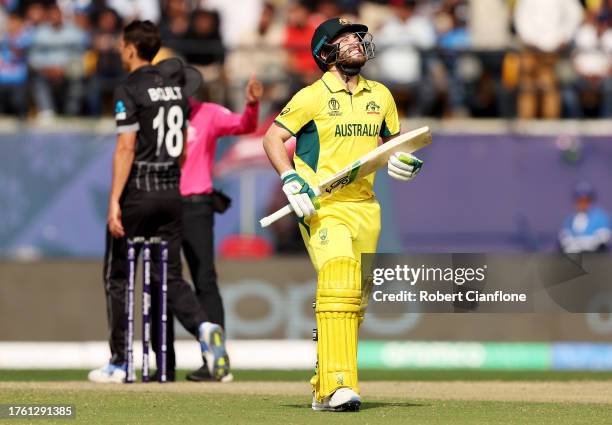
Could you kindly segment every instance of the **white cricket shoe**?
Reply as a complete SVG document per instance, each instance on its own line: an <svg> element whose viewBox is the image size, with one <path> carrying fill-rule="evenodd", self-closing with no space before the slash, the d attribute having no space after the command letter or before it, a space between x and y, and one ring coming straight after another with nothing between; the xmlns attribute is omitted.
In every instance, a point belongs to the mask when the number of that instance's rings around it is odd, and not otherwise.
<svg viewBox="0 0 612 425"><path fill-rule="evenodd" d="M358 411L361 404L361 398L356 392L349 388L340 388L333 393L331 397L327 397L321 402L317 401L313 395L312 409L318 411L333 411L337 412L348 411Z"/></svg>
<svg viewBox="0 0 612 425"><path fill-rule="evenodd" d="M99 369L95 369L89 372L88 377L89 381L100 383L123 383L126 377L126 373L123 366L114 365L110 363Z"/></svg>

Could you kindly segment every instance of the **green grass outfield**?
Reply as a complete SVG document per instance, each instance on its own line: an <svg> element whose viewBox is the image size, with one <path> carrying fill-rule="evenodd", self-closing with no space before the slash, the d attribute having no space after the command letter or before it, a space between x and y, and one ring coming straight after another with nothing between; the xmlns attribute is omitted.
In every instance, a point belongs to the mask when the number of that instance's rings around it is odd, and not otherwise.
<svg viewBox="0 0 612 425"><path fill-rule="evenodd" d="M612 423L612 373L552 372L442 371L436 370L362 371L364 402L359 413L314 412L310 409L307 380L311 371L236 371L236 382L229 384L207 383L143 384L121 385L85 383L86 371L79 370L31 371L14 371L0 370L0 403L69 404L76 406L77 419L35 419L0 419L0 423L135 424L312 424L492 424L599 424Z"/></svg>

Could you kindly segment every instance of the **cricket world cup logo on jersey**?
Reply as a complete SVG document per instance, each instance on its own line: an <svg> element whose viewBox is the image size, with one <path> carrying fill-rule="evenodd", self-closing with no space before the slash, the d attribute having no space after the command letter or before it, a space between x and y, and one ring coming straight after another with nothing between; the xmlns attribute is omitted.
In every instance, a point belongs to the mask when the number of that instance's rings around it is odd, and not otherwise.
<svg viewBox="0 0 612 425"><path fill-rule="evenodd" d="M340 107L340 103L333 97L328 101L328 106L330 110L331 111L327 114L330 116L340 116L343 114L339 111Z"/></svg>

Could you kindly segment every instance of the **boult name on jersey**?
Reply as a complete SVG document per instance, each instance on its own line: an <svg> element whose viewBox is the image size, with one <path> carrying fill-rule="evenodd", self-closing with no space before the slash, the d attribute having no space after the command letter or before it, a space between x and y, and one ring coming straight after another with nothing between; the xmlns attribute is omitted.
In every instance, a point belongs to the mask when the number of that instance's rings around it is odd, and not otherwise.
<svg viewBox="0 0 612 425"><path fill-rule="evenodd" d="M149 96L152 102L178 100L182 100L182 92L180 87L177 86L173 87L165 87L149 88L148 91Z"/></svg>

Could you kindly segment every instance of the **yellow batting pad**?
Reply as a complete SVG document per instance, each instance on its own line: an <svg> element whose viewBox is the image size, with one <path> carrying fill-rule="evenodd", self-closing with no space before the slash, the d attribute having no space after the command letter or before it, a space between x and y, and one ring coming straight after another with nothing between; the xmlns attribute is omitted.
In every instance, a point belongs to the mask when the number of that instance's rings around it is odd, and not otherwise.
<svg viewBox="0 0 612 425"><path fill-rule="evenodd" d="M368 305L369 298L372 290L373 282L373 276L369 276L363 279L363 284L361 302L359 316L359 325L360 327L365 318L365 315Z"/></svg>
<svg viewBox="0 0 612 425"><path fill-rule="evenodd" d="M311 382L314 387L316 398L320 401L329 396L340 387L349 387L358 393L357 364L357 349L359 318L362 300L361 287L360 264L351 257L338 257L327 261L319 270L318 285L316 297L316 315L318 331L318 342L317 346L318 364L317 375Z"/></svg>

